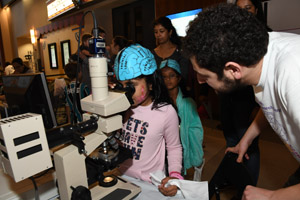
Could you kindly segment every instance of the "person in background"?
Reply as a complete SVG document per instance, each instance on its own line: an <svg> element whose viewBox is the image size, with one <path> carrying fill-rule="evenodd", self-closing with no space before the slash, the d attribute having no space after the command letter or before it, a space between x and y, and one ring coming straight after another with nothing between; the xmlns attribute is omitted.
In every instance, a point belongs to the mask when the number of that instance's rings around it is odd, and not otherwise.
<svg viewBox="0 0 300 200"><path fill-rule="evenodd" d="M113 55L117 55L119 51L126 47L130 46L129 45L133 44L133 41L129 40L123 36L115 36L112 41L110 46L111 54Z"/></svg>
<svg viewBox="0 0 300 200"><path fill-rule="evenodd" d="M273 129L279 136L286 145L296 160L300 163L300 112L298 100L300 97L300 60L299 56L300 50L300 36L296 34L280 32L267 32L265 25L259 22L254 15L235 5L229 4L221 4L216 7L207 10L198 14L197 18L191 22L184 41L184 48L187 55L190 59L196 72L199 83L207 83L216 90L220 92L228 92L247 85L253 85L257 103L261 106L254 120L238 144L234 147L226 149L226 152L233 152L238 154L237 162L241 162L245 159L249 159L247 152L250 145L257 136L270 124ZM252 186L247 186L244 191L242 200L273 199L299 199L300 193L300 167L291 177L289 180L293 180L283 188L276 190L272 190L264 189Z"/></svg>
<svg viewBox="0 0 300 200"><path fill-rule="evenodd" d="M66 109L69 123L74 124L80 122L82 122L82 116L83 112L81 108L80 99L84 98L90 94L90 91L88 87L83 83L81 83L82 72L80 71L78 75L78 81L76 84L77 68L77 63L73 62L69 62L66 66L65 64L64 70L66 74L70 80L70 83L65 87L66 105ZM75 88L77 88L77 89L75 93ZM74 99L74 95L76 95L76 96ZM76 102L73 100L76 99Z"/></svg>
<svg viewBox="0 0 300 200"><path fill-rule="evenodd" d="M14 70L14 74L21 74L30 73L34 73L33 70L24 64L22 59L18 57L16 59L15 57L12 61L12 64L14 68L15 72Z"/></svg>
<svg viewBox="0 0 300 200"><path fill-rule="evenodd" d="M261 0L236 0L235 4L241 8L245 9L246 10L256 16L256 17L260 22L264 24L267 30L267 31L271 32L272 30L267 24L266 18L263 9Z"/></svg>
<svg viewBox="0 0 300 200"><path fill-rule="evenodd" d="M106 39L106 30L105 32L104 28L100 27L98 27L98 32L100 37L104 39Z"/></svg>
<svg viewBox="0 0 300 200"><path fill-rule="evenodd" d="M84 83L89 89L91 92L91 79L89 69L89 65L88 58L92 56L89 51L89 39L93 36L89 34L84 34L81 39L81 44L76 54L73 54L71 57L70 62L78 62L82 72L82 83ZM79 54L79 59L78 57Z"/></svg>
<svg viewBox="0 0 300 200"><path fill-rule="evenodd" d="M129 45L133 44L133 41L127 39L126 37L122 36L115 36L112 40L112 41L110 45L110 56L111 56L109 64L110 68L109 69L110 72L113 68L113 65L115 61L115 58L119 51L126 47L131 46Z"/></svg>
<svg viewBox="0 0 300 200"><path fill-rule="evenodd" d="M183 172L185 176L190 170L194 181L201 181L201 175L202 169L204 162L204 155L202 146L203 138L203 128L199 116L197 112L197 108L196 104L192 98L188 97L185 86L183 78L181 76L181 72L179 64L175 60L167 59L161 62L160 68L163 78L169 94L173 103L177 107L177 111L180 119L180 136L181 142L183 149Z"/></svg>
<svg viewBox="0 0 300 200"><path fill-rule="evenodd" d="M105 29L99 26L96 28L98 31L98 36L104 39L106 39L106 31L104 30ZM91 35L94 36L93 33L93 28L91 31Z"/></svg>
<svg viewBox="0 0 300 200"><path fill-rule="evenodd" d="M81 53L85 56L87 57L91 57L92 55L91 53L90 55L89 48L89 39L93 37L92 36L91 34L84 34L82 37L80 48L79 47L80 53Z"/></svg>
<svg viewBox="0 0 300 200"><path fill-rule="evenodd" d="M10 62L5 62L4 73L3 75L5 76L9 75L14 74L15 71L13 66L12 66ZM2 102L6 102L6 100L3 88L2 81L2 77L1 79L0 94L0 101ZM2 115L1 113L2 118L4 116L7 116L2 111L1 109Z"/></svg>
<svg viewBox="0 0 300 200"><path fill-rule="evenodd" d="M13 74L15 70L13 66L13 64L12 66L10 62L6 62L5 64L4 75L9 75Z"/></svg>
<svg viewBox="0 0 300 200"><path fill-rule="evenodd" d="M153 54L147 49L137 44L135 44L125 48L118 53L114 67L115 74L117 79L124 87L129 86L134 87L135 91L132 97L134 103L126 112L123 119L122 138L121 142L125 148L131 149L133 154L133 159L129 159L122 163L119 168L125 175L146 181L151 182L150 174L159 171L165 172L165 157L167 151L168 157L168 163L169 175L161 181L161 185L157 187L161 193L166 196L174 196L177 192L177 186L174 185L166 186L167 181L175 178L184 179L181 175L182 165L182 147L180 143L178 124L178 117L176 111L171 103L167 88L165 86L160 72L157 67Z"/></svg>
<svg viewBox="0 0 300 200"><path fill-rule="evenodd" d="M164 16L156 19L153 24L154 35L156 40L156 48L151 52L154 54L157 65L160 65L161 61L162 61L169 58L170 59L176 60L179 64L181 68L182 77L186 80L188 80L188 76L189 68L191 65L188 59L186 59L182 56L181 41L176 31L176 30L172 24L170 19Z"/></svg>

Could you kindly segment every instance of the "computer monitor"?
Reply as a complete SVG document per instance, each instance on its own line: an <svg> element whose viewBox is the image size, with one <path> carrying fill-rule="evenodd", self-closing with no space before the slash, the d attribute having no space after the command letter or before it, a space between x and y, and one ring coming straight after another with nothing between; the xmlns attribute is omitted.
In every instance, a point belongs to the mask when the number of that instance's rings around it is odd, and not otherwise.
<svg viewBox="0 0 300 200"><path fill-rule="evenodd" d="M182 37L184 37L186 36L186 32L187 26L188 26L190 21L191 21L196 17L198 13L202 11L202 9L196 9L194 10L193 10L177 13L166 16L167 17L171 20L172 24L175 28L178 35Z"/></svg>
<svg viewBox="0 0 300 200"><path fill-rule="evenodd" d="M48 87L46 79L44 73L36 73L34 74L21 74L15 75L3 76L3 86L4 92L8 106L8 116L12 116L29 112L34 113L41 114L43 119L45 129L50 129L56 127L57 123L52 105Z"/></svg>

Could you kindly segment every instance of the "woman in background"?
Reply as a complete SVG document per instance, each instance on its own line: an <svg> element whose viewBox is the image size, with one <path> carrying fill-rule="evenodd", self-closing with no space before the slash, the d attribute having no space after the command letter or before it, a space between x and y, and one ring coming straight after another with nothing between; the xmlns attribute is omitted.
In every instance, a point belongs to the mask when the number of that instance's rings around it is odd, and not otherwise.
<svg viewBox="0 0 300 200"><path fill-rule="evenodd" d="M236 5L240 7L241 8L245 9L249 12L255 15L258 20L262 22L262 23L266 25L266 27L269 32L273 30L267 26L266 18L265 17L262 6L261 0L236 0Z"/></svg>
<svg viewBox="0 0 300 200"><path fill-rule="evenodd" d="M156 41L156 47L152 52L154 55L158 66L160 65L161 61L162 61L169 58L175 60L179 63L181 72L185 80L188 80L188 74L190 65L191 67L189 60L184 58L182 55L181 44L181 40L176 31L176 30L172 24L170 19L164 16L159 18L155 20L153 24L154 34Z"/></svg>

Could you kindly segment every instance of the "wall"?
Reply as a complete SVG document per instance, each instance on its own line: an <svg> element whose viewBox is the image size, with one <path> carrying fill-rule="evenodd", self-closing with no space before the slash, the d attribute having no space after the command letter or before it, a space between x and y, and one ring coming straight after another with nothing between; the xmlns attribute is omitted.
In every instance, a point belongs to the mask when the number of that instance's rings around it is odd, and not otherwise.
<svg viewBox="0 0 300 200"><path fill-rule="evenodd" d="M12 27L10 22L11 20L11 10L8 6L7 8L3 9L0 10L0 21L2 37L3 47L4 51L5 61L11 62L14 57L14 53L13 48L14 50L12 43L11 31Z"/></svg>
<svg viewBox="0 0 300 200"><path fill-rule="evenodd" d="M99 9L95 9L95 14L97 21L98 25L104 28L106 32L106 45L112 44L111 43L112 38L113 40L113 35L112 18L112 9L110 8L97 8ZM88 23L87 21L86 23Z"/></svg>
<svg viewBox="0 0 300 200"><path fill-rule="evenodd" d="M75 34L78 30L71 30L78 27L79 26L77 26L74 26L70 27L64 28L44 35L40 40L40 48L42 53L41 57L43 57L43 65L45 69L45 74L48 75L60 74L64 74L62 63L61 47L60 42L66 40L70 40L71 53L75 53L77 49L78 45L78 44L75 38ZM49 56L48 45L48 44L52 43L56 43L57 53L58 65L58 69L51 69L50 66Z"/></svg>
<svg viewBox="0 0 300 200"><path fill-rule="evenodd" d="M11 32L12 44L14 57L15 57L19 56L18 53L17 39L21 37L29 37L29 30L32 28L36 28L50 23L47 20L47 10L45 1L25 0L20 1L20 0L14 3L10 8L11 8L11 23L12 27Z"/></svg>
<svg viewBox="0 0 300 200"><path fill-rule="evenodd" d="M24 38L20 39L21 38L17 39L18 51L18 53L19 57L23 59L23 61L27 61L25 62L27 63L29 67L34 69L33 62L32 62L33 60L33 56L31 60L27 60L25 59L25 55L28 55L30 51L32 55L33 51L33 45L31 43L31 39L29 38Z"/></svg>
<svg viewBox="0 0 300 200"><path fill-rule="evenodd" d="M268 2L268 25L275 31L283 31L296 33L300 34L300 14L299 10L300 6L300 1L298 0L272 0Z"/></svg>

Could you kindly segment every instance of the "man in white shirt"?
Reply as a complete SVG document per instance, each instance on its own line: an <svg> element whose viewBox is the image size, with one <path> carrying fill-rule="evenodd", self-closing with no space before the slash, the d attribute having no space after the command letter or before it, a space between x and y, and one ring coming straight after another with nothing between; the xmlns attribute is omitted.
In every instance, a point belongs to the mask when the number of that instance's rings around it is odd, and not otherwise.
<svg viewBox="0 0 300 200"><path fill-rule="evenodd" d="M14 71L15 71L13 66L9 63L8 66L7 64L4 70L5 75L10 75L14 73Z"/></svg>
<svg viewBox="0 0 300 200"><path fill-rule="evenodd" d="M247 152L248 147L266 126L269 123L277 134L281 137L282 141L286 144L296 160L300 163L300 106L298 102L300 95L300 36L295 34L272 32L268 34L264 26L250 13L234 5L226 4L221 4L216 7L202 12L190 25L184 43L184 50L189 57L197 74L198 83L207 83L218 92L228 92L246 85L253 85L257 102L261 108L253 122L237 146L225 150L240 154L236 162L242 162L243 158L249 159ZM300 193L300 178L298 174L294 185L281 189L273 191L259 188L251 186L247 186L244 192L243 199L299 199Z"/></svg>

